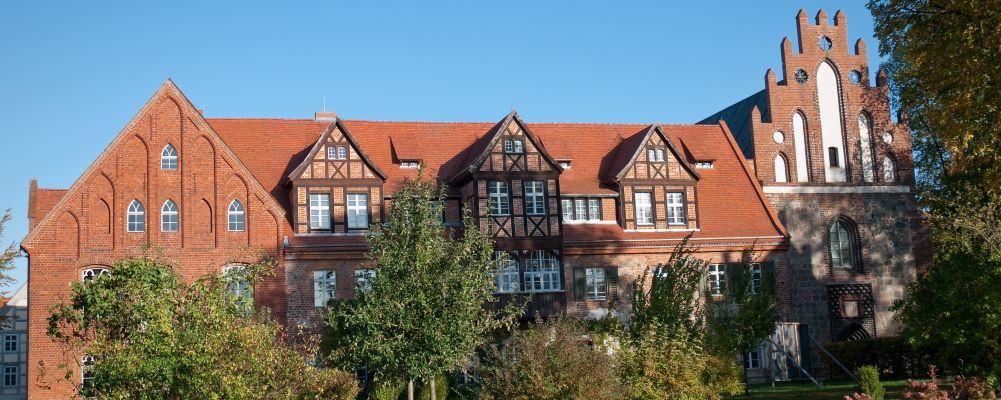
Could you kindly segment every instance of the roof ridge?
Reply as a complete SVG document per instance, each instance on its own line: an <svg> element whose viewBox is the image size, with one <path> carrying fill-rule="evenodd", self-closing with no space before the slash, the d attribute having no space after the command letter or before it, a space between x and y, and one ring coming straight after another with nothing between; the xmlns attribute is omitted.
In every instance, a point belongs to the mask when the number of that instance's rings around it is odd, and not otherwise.
<svg viewBox="0 0 1001 400"><path fill-rule="evenodd" d="M265 120L274 121L306 121L324 123L323 121L315 121L315 119L307 118L283 118L273 117L255 118L257 117L250 118L228 117L213 118L203 117L204 119L209 120L234 120L257 121Z"/></svg>

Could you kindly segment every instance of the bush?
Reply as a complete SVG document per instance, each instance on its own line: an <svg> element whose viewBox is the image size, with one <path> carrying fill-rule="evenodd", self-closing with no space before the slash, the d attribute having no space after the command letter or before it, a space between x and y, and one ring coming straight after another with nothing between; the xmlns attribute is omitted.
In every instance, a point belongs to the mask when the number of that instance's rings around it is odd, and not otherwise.
<svg viewBox="0 0 1001 400"><path fill-rule="evenodd" d="M858 368L855 372L859 380L859 384L858 388L860 392L866 394L873 400L884 400L885 389L880 382L880 375L877 367L871 365L867 365Z"/></svg>
<svg viewBox="0 0 1001 400"><path fill-rule="evenodd" d="M960 375L956 377L953 389L953 397L958 400L995 400L997 397L996 393L992 390L988 384L976 378L967 378Z"/></svg>
<svg viewBox="0 0 1001 400"><path fill-rule="evenodd" d="M867 365L879 366L879 372L881 376L895 379L912 378L927 370L927 362L928 356L923 352L912 348L899 337L882 337L880 338L843 342L833 342L825 344L825 348L850 370L856 370ZM835 377L845 378L843 371L832 364L830 368ZM827 360L826 355L816 354L816 359Z"/></svg>

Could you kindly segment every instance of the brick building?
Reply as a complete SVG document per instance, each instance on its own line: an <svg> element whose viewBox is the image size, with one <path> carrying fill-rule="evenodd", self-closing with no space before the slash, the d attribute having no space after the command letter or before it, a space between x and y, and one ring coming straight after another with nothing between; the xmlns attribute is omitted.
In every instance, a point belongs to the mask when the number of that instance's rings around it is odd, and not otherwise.
<svg viewBox="0 0 1001 400"><path fill-rule="evenodd" d="M725 284L725 264L740 261L742 251L752 247L759 259L758 271L775 271L784 321L808 323L816 339L837 339L894 334L897 330L885 309L914 272L912 228L915 220L909 134L904 127L890 123L885 85L868 86L863 44L858 56L847 53L843 14L835 16L836 26L810 26L800 13L800 35L808 50L793 54L788 40L784 41L785 77L800 69L811 72L804 83L789 84L768 73L765 90L695 125L528 123L513 112L492 123L388 122L343 119L332 113L316 113L314 119L208 119L168 80L68 190L41 189L32 181L29 198L29 233L21 245L30 254L28 382L41 383L56 378L40 376L39 361L52 366L69 360L45 335L47 312L54 303L67 300L69 283L110 271L116 258L138 254L150 243L188 279L270 255L278 261L279 273L253 288L254 302L291 326L318 326L322 307L330 298L350 298L378 272L365 258L365 233L387 219L388 204L406 177L416 177L419 166L449 189L442 216L445 224L459 225L462 210L470 210L482 230L492 224L497 251L507 256L495 275L500 298L523 292L531 296L530 313L566 313L581 317L602 315L613 306L621 310L636 277L661 261L688 235L711 266L709 287ZM57 398L73 389L64 383L47 392L29 387L29 398ZM868 119L866 140L852 123L861 114ZM830 45L822 51L808 45L825 38ZM791 119L795 109L806 122L797 126ZM73 356L76 369L92 360ZM824 159L828 146L839 163ZM876 161L857 163L860 152ZM806 143L805 157L799 157L799 143Z"/></svg>

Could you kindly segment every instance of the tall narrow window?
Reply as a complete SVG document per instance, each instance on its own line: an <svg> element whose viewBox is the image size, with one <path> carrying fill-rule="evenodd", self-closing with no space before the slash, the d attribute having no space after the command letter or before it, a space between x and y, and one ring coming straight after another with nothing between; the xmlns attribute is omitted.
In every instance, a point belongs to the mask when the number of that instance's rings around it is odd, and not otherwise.
<svg viewBox="0 0 1001 400"><path fill-rule="evenodd" d="M368 218L369 205L368 204L368 194L347 194L347 209L348 229L368 229L369 225Z"/></svg>
<svg viewBox="0 0 1001 400"><path fill-rule="evenodd" d="M752 294L756 293L761 284L762 280L762 268L761 264L755 263L748 266L749 282L749 292Z"/></svg>
<svg viewBox="0 0 1001 400"><path fill-rule="evenodd" d="M581 221L586 219L586 199L575 199L576 220Z"/></svg>
<svg viewBox="0 0 1001 400"><path fill-rule="evenodd" d="M227 290L232 297L236 300L238 304L248 310L252 307L253 299L253 292L248 268L243 265L228 265L223 268L222 276L227 284Z"/></svg>
<svg viewBox="0 0 1001 400"><path fill-rule="evenodd" d="M544 250L533 250L528 253L525 262L525 270L524 274L525 286L529 291L553 291L562 289L560 278L560 269L558 260L548 251Z"/></svg>
<svg viewBox="0 0 1001 400"><path fill-rule="evenodd" d="M858 119L858 126L860 138L859 144L860 146L860 152L863 180L868 183L874 181L874 166L870 130L871 132L871 124L867 115L861 114Z"/></svg>
<svg viewBox="0 0 1001 400"><path fill-rule="evenodd" d="M84 355L81 359L81 382L84 389L92 388L91 387L93 383L94 373L95 358L90 355Z"/></svg>
<svg viewBox="0 0 1001 400"><path fill-rule="evenodd" d="M838 148L834 147L828 147L828 156L831 168L839 168L840 166L839 153Z"/></svg>
<svg viewBox="0 0 1001 400"><path fill-rule="evenodd" d="M725 264L711 264L709 267L709 272L708 279L709 283L708 288L710 294L715 296L722 295L726 284L725 282L726 274Z"/></svg>
<svg viewBox="0 0 1001 400"><path fill-rule="evenodd" d="M19 375L18 366L14 365L15 366L4 366L3 373L4 373L3 382L3 387L14 387L18 386Z"/></svg>
<svg viewBox="0 0 1001 400"><path fill-rule="evenodd" d="M667 203L667 211L668 223L676 225L685 224L685 218L683 198L682 193L676 192L672 192L670 193L666 193Z"/></svg>
<svg viewBox="0 0 1001 400"><path fill-rule="evenodd" d="M324 307L329 305L330 301L336 299L336 270L318 270L313 272L314 296L314 307Z"/></svg>
<svg viewBox="0 0 1001 400"><path fill-rule="evenodd" d="M545 183L542 181L524 181L525 211L527 215L542 215L546 214L545 202L546 204L544 189Z"/></svg>
<svg viewBox="0 0 1001 400"><path fill-rule="evenodd" d="M896 176L895 165L892 159L888 156L883 158L882 165L883 181L889 183L895 181Z"/></svg>
<svg viewBox="0 0 1001 400"><path fill-rule="evenodd" d="M143 205L138 200L134 200L130 204L127 211L127 232L144 232L145 224L145 211Z"/></svg>
<svg viewBox="0 0 1001 400"><path fill-rule="evenodd" d="M825 177L826 182L845 182L847 174L844 166L848 163L843 146L845 139L845 127L843 123L843 115L841 101L841 87L838 73L830 62L823 62L818 66L817 79L817 101L819 113L822 148L828 149Z"/></svg>
<svg viewBox="0 0 1001 400"><path fill-rule="evenodd" d="M161 153L161 170L176 170L178 167L178 155L176 150L171 144L167 144L163 149Z"/></svg>
<svg viewBox="0 0 1001 400"><path fill-rule="evenodd" d="M569 199L562 199L561 203L563 218L564 221L574 221L574 213L573 200Z"/></svg>
<svg viewBox="0 0 1001 400"><path fill-rule="evenodd" d="M647 192L636 192L634 195L635 218L638 225L653 225L653 218L651 198L651 193Z"/></svg>
<svg viewBox="0 0 1001 400"><path fill-rule="evenodd" d="M341 160L346 160L348 157L348 150L346 146L341 146L337 148L337 158Z"/></svg>
<svg viewBox="0 0 1001 400"><path fill-rule="evenodd" d="M329 194L325 193L309 193L309 223L311 229L324 230L329 230L331 226L330 209L329 210L330 200Z"/></svg>
<svg viewBox="0 0 1001 400"><path fill-rule="evenodd" d="M604 268L585 268L586 290L586 298L589 300L607 300L607 291L606 274Z"/></svg>
<svg viewBox="0 0 1001 400"><path fill-rule="evenodd" d="M523 153L524 151L523 141L519 140L513 140L514 149L513 150L514 153Z"/></svg>
<svg viewBox="0 0 1001 400"><path fill-rule="evenodd" d="M356 291L361 292L367 292L371 289L373 282L377 275L377 271L374 269L356 269L355 272L355 285Z"/></svg>
<svg viewBox="0 0 1001 400"><path fill-rule="evenodd" d="M588 199L588 220L597 221L601 220L600 205L600 199Z"/></svg>
<svg viewBox="0 0 1001 400"><path fill-rule="evenodd" d="M501 181L491 181L487 183L489 200L489 206L491 215L509 215L510 213L509 195L507 182Z"/></svg>
<svg viewBox="0 0 1001 400"><path fill-rule="evenodd" d="M807 150L806 135L806 121L802 114L798 111L793 114L793 126L796 166L797 182L809 182L809 171L810 163Z"/></svg>
<svg viewBox="0 0 1001 400"><path fill-rule="evenodd" d="M337 148L333 146L328 146L327 149L327 159L329 160L333 160L338 159L337 154Z"/></svg>
<svg viewBox="0 0 1001 400"><path fill-rule="evenodd" d="M245 210L243 204L235 198L231 203L228 209L228 230L233 232L244 231L245 229Z"/></svg>
<svg viewBox="0 0 1001 400"><path fill-rule="evenodd" d="M832 269L837 270L853 270L861 272L861 257L858 228L856 224L846 217L842 216L836 219L830 226L828 238Z"/></svg>
<svg viewBox="0 0 1001 400"><path fill-rule="evenodd" d="M4 345L3 352L18 352L18 334L4 334Z"/></svg>
<svg viewBox="0 0 1001 400"><path fill-rule="evenodd" d="M161 232L176 232L179 228L179 213L176 205L172 200L168 199L163 205L161 211Z"/></svg>
<svg viewBox="0 0 1001 400"><path fill-rule="evenodd" d="M788 182L787 170L786 159L782 154L777 154L774 160L775 178L775 182L779 183L783 183Z"/></svg>
<svg viewBox="0 0 1001 400"><path fill-rule="evenodd" d="M518 291L518 261L505 252L501 251L495 251L494 258L496 265L494 276L496 288L496 292L501 293L508 293Z"/></svg>

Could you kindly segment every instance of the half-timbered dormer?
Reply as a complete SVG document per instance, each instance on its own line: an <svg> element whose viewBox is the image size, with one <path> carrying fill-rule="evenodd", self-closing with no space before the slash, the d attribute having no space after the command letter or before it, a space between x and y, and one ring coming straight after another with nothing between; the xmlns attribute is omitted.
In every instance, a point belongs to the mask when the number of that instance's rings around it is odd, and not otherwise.
<svg viewBox="0 0 1001 400"><path fill-rule="evenodd" d="M302 162L288 177L290 186L290 203L296 207L293 224L296 234L338 234L367 231L373 224L381 223L383 219L383 184L387 176L369 160L340 120L334 120L321 135Z"/></svg>
<svg viewBox="0 0 1001 400"><path fill-rule="evenodd" d="M669 139L660 126L653 125L644 133L642 138L634 148L624 150L633 152L628 160L614 178L619 187L621 224L624 229L638 231L695 230L699 227L696 203L697 197L697 183L700 178L697 172L685 161L678 149Z"/></svg>

